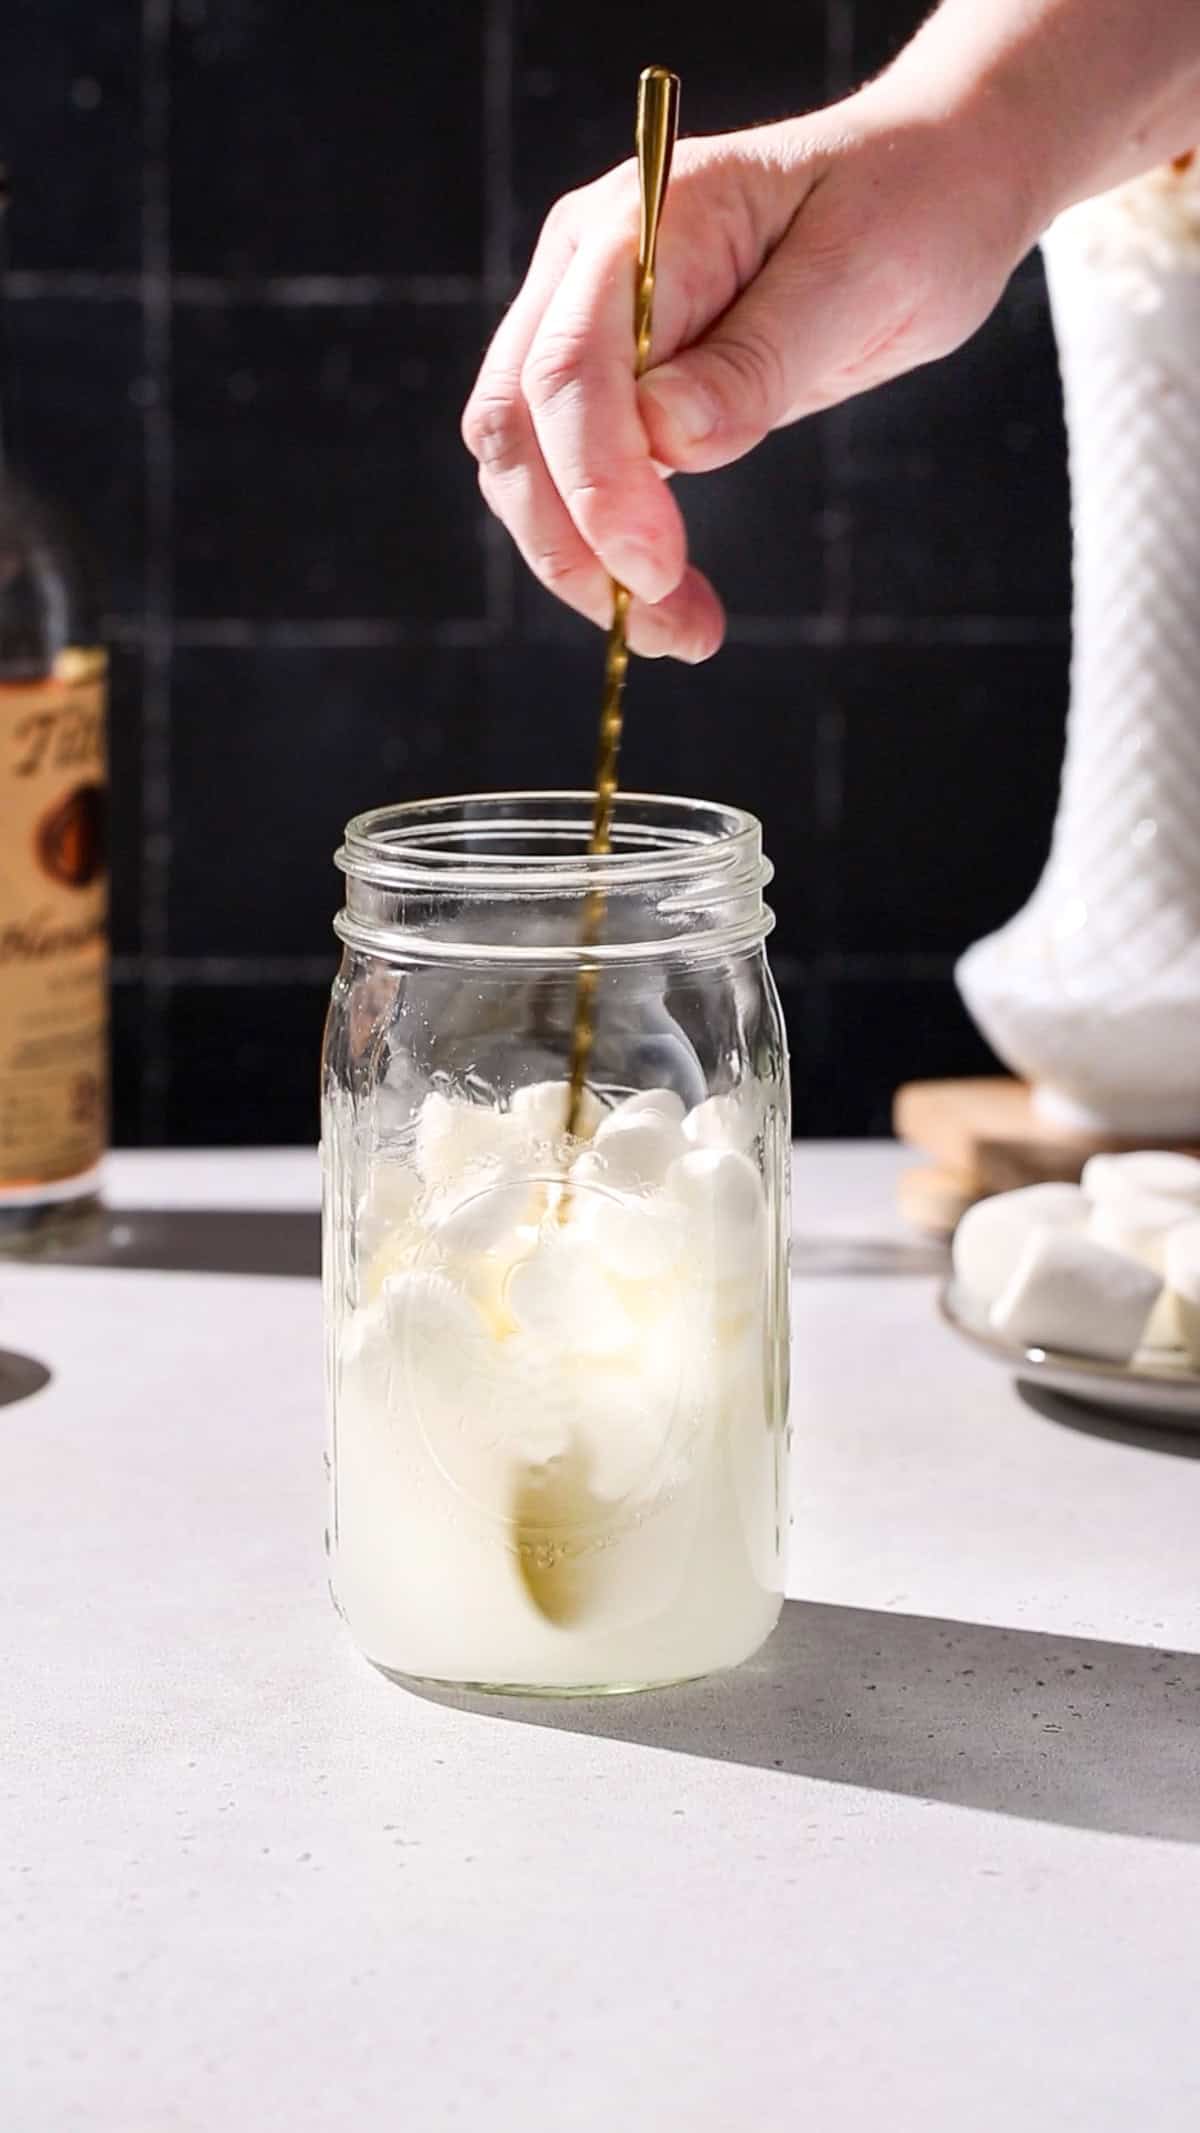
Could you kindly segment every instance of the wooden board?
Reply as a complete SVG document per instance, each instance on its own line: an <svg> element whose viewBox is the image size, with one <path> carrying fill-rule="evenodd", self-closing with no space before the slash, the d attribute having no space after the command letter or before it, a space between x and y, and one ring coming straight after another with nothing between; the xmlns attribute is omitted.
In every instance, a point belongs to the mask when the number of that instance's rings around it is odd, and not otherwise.
<svg viewBox="0 0 1200 2133"><path fill-rule="evenodd" d="M965 1205L990 1194L1045 1181L1077 1182L1086 1159L1098 1152L1126 1152L1134 1148L1169 1147L1200 1157L1200 1144L1105 1136L1063 1128L1043 1119L1034 1108L1028 1086L1014 1079L1000 1077L907 1084L897 1092L892 1110L896 1137L932 1159L933 1171L920 1186L911 1172L901 1203L908 1217L935 1234L948 1234ZM919 1211L924 1203L929 1213L924 1219Z"/></svg>

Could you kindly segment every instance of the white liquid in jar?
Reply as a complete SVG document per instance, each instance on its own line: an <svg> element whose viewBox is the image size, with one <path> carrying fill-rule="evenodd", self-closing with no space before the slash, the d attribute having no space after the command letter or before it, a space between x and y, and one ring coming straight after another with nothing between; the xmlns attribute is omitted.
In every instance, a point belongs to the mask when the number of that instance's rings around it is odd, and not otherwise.
<svg viewBox="0 0 1200 2133"><path fill-rule="evenodd" d="M339 1327L336 1397L335 1593L357 1641L375 1662L407 1676L499 1686L579 1690L683 1679L738 1662L757 1648L775 1624L782 1594L779 1485L787 1378L778 1356L786 1331L781 1281L771 1277L770 1218L743 1117L731 1122L730 1144L695 1144L671 1103L588 1117L599 1132L576 1152L563 1211L562 1147L535 1136L533 1121L566 1115L562 1090L541 1104L529 1096L507 1113L430 1096L419 1119L411 1161L378 1164L360 1218L359 1300Z"/></svg>

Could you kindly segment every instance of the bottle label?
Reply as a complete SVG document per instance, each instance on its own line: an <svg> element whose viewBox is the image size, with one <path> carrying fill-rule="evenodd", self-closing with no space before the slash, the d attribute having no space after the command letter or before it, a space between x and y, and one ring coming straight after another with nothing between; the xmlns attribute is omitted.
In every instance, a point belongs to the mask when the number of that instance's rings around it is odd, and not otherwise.
<svg viewBox="0 0 1200 2133"><path fill-rule="evenodd" d="M70 651L60 655L52 675L31 685L0 683L0 1197L66 1181L95 1167L107 1142L108 965L107 932L105 669L103 654Z"/></svg>

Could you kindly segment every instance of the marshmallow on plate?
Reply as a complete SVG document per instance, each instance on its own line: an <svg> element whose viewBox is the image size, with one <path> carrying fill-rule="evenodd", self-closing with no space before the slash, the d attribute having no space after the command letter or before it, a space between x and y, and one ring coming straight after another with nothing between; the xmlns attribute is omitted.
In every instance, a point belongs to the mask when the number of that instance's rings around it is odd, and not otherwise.
<svg viewBox="0 0 1200 2133"><path fill-rule="evenodd" d="M1168 1234L1165 1246L1165 1263L1169 1297L1173 1306L1176 1331L1194 1368L1200 1370L1200 1219L1193 1219L1172 1228Z"/></svg>
<svg viewBox="0 0 1200 2133"><path fill-rule="evenodd" d="M1137 1349L1163 1283L1148 1267L1072 1229L1039 1227L1030 1234L1007 1286L991 1308L991 1324L1000 1335L1024 1347L1036 1347L1125 1364Z"/></svg>
<svg viewBox="0 0 1200 2133"><path fill-rule="evenodd" d="M959 1221L952 1244L952 1262L956 1279L965 1294L990 1307L1007 1286L1029 1238L1036 1227L1082 1231L1088 1218L1088 1200L1080 1188L1069 1184L1043 1183L992 1196L971 1206Z"/></svg>
<svg viewBox="0 0 1200 2133"><path fill-rule="evenodd" d="M1094 1207L1088 1232L1099 1242L1142 1263L1160 1276L1164 1274L1167 1237L1173 1228L1192 1219L1196 1211L1184 1201L1159 1194L1132 1192L1112 1200L1101 1202ZM1158 1349L1178 1346L1182 1338L1171 1293L1164 1291L1143 1336L1145 1345Z"/></svg>
<svg viewBox="0 0 1200 2133"><path fill-rule="evenodd" d="M1139 1196L1149 1194L1178 1200L1200 1210L1200 1159L1165 1150L1148 1150L1121 1154L1102 1154L1091 1157L1084 1166L1081 1181L1084 1190L1094 1203L1106 1203L1135 1194Z"/></svg>
<svg viewBox="0 0 1200 2133"><path fill-rule="evenodd" d="M1102 1202L1094 1207L1089 1222L1089 1233L1098 1242L1138 1260L1160 1274L1164 1271L1166 1237L1171 1228L1192 1218L1192 1212L1186 1203L1165 1196L1146 1193L1130 1194L1121 1198Z"/></svg>

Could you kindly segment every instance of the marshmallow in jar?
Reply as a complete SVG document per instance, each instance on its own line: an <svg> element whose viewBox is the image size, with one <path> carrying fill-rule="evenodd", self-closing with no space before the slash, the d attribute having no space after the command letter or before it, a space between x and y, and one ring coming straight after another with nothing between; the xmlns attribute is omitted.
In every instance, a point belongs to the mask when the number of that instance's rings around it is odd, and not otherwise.
<svg viewBox="0 0 1200 2133"><path fill-rule="evenodd" d="M763 946L770 923L759 824L734 809L632 796L619 800L611 856L588 856L589 796L527 794L400 806L355 819L339 856L348 895L337 925L345 948L326 1034L323 1101L326 1323L332 1498L329 1541L334 1598L365 1655L398 1676L539 1693L628 1689L694 1677L748 1658L774 1627L783 1597L788 1367L787 1276L789 1118L784 1033ZM584 898L605 891L588 1088L570 1136L566 1085Z"/></svg>

